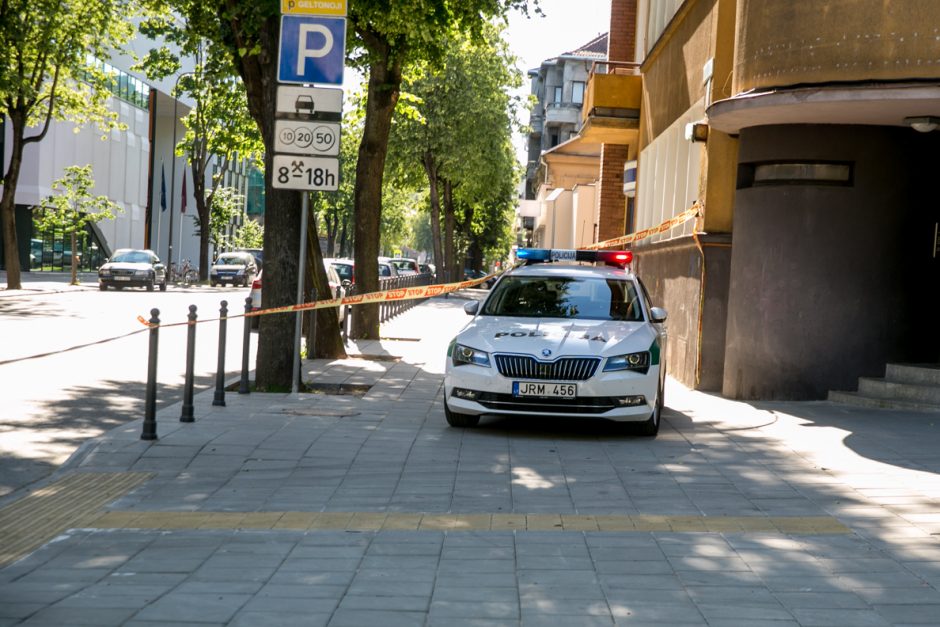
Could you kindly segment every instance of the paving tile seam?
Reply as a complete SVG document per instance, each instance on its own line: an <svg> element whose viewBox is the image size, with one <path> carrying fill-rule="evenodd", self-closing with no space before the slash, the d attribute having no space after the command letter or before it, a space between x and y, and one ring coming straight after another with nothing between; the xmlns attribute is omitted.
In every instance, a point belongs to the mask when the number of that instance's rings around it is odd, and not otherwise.
<svg viewBox="0 0 940 627"><path fill-rule="evenodd" d="M787 535L828 535L853 533L850 529L832 517L763 517L651 515L603 515L476 513L460 514L413 512L309 512L291 511L269 512L217 512L209 511L183 512L110 510L86 521L89 528L116 529L258 529L311 531L322 530L370 531L389 530L414 531L531 531L727 533L777 533Z"/></svg>

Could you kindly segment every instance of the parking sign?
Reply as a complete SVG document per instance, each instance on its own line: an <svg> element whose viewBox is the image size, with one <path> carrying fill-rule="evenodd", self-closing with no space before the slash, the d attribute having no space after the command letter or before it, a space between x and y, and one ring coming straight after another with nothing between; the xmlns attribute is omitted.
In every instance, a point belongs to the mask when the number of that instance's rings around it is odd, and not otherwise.
<svg viewBox="0 0 940 627"><path fill-rule="evenodd" d="M346 22L345 18L337 18L301 15L282 15L281 22L278 81L284 83L312 84L316 83L338 85L342 85L345 56L345 44Z"/></svg>

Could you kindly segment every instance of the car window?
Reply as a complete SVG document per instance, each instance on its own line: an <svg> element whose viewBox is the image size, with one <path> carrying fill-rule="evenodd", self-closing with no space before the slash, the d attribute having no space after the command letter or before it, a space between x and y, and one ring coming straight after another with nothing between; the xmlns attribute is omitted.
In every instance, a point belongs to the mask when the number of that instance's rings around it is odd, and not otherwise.
<svg viewBox="0 0 940 627"><path fill-rule="evenodd" d="M347 280L352 281L353 275L353 266L348 264L344 264L334 263L332 265L341 280Z"/></svg>
<svg viewBox="0 0 940 627"><path fill-rule="evenodd" d="M126 251L124 252L115 254L110 260L112 262L137 263L151 263L152 259L151 255L142 251Z"/></svg>
<svg viewBox="0 0 940 627"><path fill-rule="evenodd" d="M391 276L391 270L388 264L379 264L379 276L386 277Z"/></svg>
<svg viewBox="0 0 940 627"><path fill-rule="evenodd" d="M641 306L634 283L628 280L593 278L510 276L505 277L497 285L481 311L481 315L491 315L629 321L642 321Z"/></svg>
<svg viewBox="0 0 940 627"><path fill-rule="evenodd" d="M223 265L244 266L248 264L245 257L238 255L220 255L216 261L216 265Z"/></svg>

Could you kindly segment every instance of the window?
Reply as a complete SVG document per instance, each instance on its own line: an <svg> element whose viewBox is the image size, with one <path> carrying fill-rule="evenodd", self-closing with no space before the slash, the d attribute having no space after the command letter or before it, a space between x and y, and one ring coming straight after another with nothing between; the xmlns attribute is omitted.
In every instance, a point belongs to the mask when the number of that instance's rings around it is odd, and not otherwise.
<svg viewBox="0 0 940 627"><path fill-rule="evenodd" d="M562 103L562 87L557 85L554 89L554 96L553 103L558 104Z"/></svg>
<svg viewBox="0 0 940 627"><path fill-rule="evenodd" d="M824 185L851 186L853 182L852 164L848 163L818 162L774 162L776 163L741 164L739 168L737 189L759 186L776 185Z"/></svg>
<svg viewBox="0 0 940 627"><path fill-rule="evenodd" d="M583 104L585 87L585 82L581 81L575 81L572 85L572 102L577 105Z"/></svg>

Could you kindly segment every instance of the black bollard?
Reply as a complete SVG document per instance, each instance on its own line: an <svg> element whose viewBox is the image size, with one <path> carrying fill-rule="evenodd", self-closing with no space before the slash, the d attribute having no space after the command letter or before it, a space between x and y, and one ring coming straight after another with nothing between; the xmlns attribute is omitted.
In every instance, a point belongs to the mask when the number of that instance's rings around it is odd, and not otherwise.
<svg viewBox="0 0 940 627"><path fill-rule="evenodd" d="M155 412L156 408L156 385L159 321L159 309L155 308L151 310L149 345L148 370L145 399L145 414L141 436L142 440L157 440Z"/></svg>
<svg viewBox="0 0 940 627"><path fill-rule="evenodd" d="M253 302L251 296L245 298L245 311L243 335L242 367L240 384L238 394L250 394L249 381L249 362L250 340L250 324L251 318L246 315L251 312Z"/></svg>
<svg viewBox="0 0 940 627"><path fill-rule="evenodd" d="M213 406L225 406L225 392L224 388L225 374L225 352L226 344L227 306L227 301L221 301L219 331L218 363L217 367L216 386L213 402Z"/></svg>
<svg viewBox="0 0 940 627"><path fill-rule="evenodd" d="M194 422L194 368L195 340L197 313L197 308L194 304L189 306L187 338L186 369L183 396L182 413L181 411L180 422Z"/></svg>

